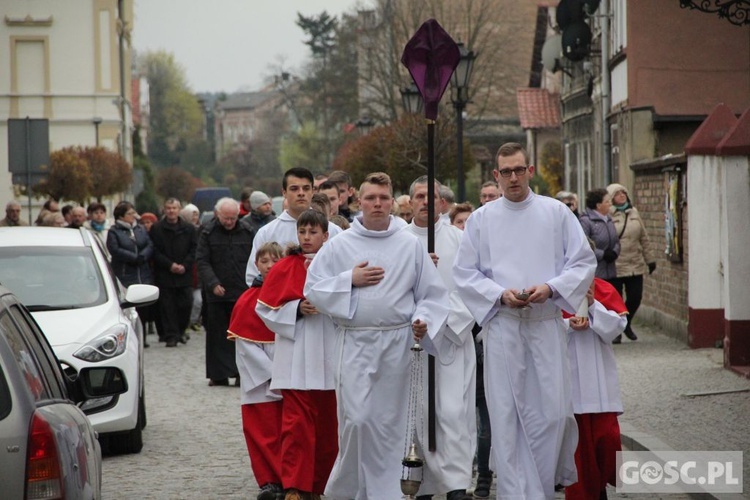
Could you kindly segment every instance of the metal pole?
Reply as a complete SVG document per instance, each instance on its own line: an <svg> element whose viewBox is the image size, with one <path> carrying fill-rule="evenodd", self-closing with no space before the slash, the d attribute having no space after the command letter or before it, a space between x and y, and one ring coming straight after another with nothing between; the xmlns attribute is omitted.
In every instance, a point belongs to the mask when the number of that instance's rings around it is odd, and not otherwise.
<svg viewBox="0 0 750 500"><path fill-rule="evenodd" d="M99 147L100 144L99 127L102 121L102 119L98 117L93 118L93 122L95 126L95 147Z"/></svg>
<svg viewBox="0 0 750 500"><path fill-rule="evenodd" d="M458 189L457 197L458 203L464 203L466 195L465 188L465 182L463 170L463 110L466 104L461 99L459 94L459 98L454 104L457 114L456 118L457 130L457 191Z"/></svg>
<svg viewBox="0 0 750 500"><path fill-rule="evenodd" d="M29 225L32 225L32 214L31 191L31 153L30 122L30 118L27 116L25 120L26 166L27 182L26 189L27 193L28 209Z"/></svg>
<svg viewBox="0 0 750 500"><path fill-rule="evenodd" d="M434 218L435 208L435 183L434 138L435 120L427 119L427 134L428 142L427 146L428 168L428 180L427 184L428 202L428 252L432 254L435 250L435 222ZM436 450L436 404L435 381L435 358L431 354L428 358L428 448L431 452Z"/></svg>
<svg viewBox="0 0 750 500"><path fill-rule="evenodd" d="M611 144L610 129L608 123L608 116L610 109L611 96L610 81L610 75L608 67L609 57L609 42L610 32L609 25L610 21L609 4L609 0L602 0L601 5L601 15L600 19L602 19L601 32L601 105L602 149L602 163L604 171L603 177L605 186L609 185L612 181L611 151Z"/></svg>
<svg viewBox="0 0 750 500"><path fill-rule="evenodd" d="M120 95L119 99L121 119L120 155L128 162L128 156L126 150L128 130L125 110L126 106L125 57L124 50L126 22L124 16L124 9L123 0L118 0L119 40L119 59L120 81Z"/></svg>

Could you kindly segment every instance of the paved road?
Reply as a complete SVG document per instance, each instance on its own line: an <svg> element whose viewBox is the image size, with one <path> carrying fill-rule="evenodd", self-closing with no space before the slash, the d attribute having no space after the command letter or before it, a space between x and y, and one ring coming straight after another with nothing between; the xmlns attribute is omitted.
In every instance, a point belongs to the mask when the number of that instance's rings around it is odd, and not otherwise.
<svg viewBox="0 0 750 500"><path fill-rule="evenodd" d="M208 387L205 377L204 336L203 331L193 334L187 345L180 345L176 348L167 348L150 336L151 347L145 350L146 395L148 424L144 432L144 448L140 454L106 457L104 461L103 480L103 498L108 499L152 498L157 499L228 499L255 498L258 491L252 475L242 432L238 388L230 387Z"/></svg>
<svg viewBox="0 0 750 500"><path fill-rule="evenodd" d="M144 447L141 454L105 457L103 475L103 494L105 499L254 499L258 491L252 475L241 429L238 389L231 387L208 387L204 374L204 333L194 333L188 344L169 350L150 337L152 347L146 350L146 374L148 425L144 432ZM630 343L626 340L616 351L626 412L622 418L623 426L660 437L674 449L741 449L747 451L750 443L750 421L748 417L748 393L688 398L681 395L692 392L749 388L750 382L721 369L720 350L692 351L652 330L644 329L638 342ZM618 495L610 488L610 498L656 499L653 495ZM747 485L750 453L745 453L745 481ZM664 500L685 500L685 495L664 495Z"/></svg>

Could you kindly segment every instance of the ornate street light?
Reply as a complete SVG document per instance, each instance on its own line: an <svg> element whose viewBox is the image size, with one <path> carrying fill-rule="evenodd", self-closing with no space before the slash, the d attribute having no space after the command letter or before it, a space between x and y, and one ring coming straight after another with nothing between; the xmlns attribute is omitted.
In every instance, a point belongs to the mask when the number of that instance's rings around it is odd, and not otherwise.
<svg viewBox="0 0 750 500"><path fill-rule="evenodd" d="M407 87L402 87L400 91L402 98L402 102L405 112L412 114L421 114L423 107L423 99L418 89L414 83L412 83Z"/></svg>
<svg viewBox="0 0 750 500"><path fill-rule="evenodd" d="M469 50L464 47L463 43L459 42L458 45L460 52L460 61L452 77L451 82L453 90L452 94L453 98L452 101L456 111L457 137L457 174L458 178L457 185L458 189L457 200L460 203L464 202L466 197L463 167L463 111L466 105L469 101L468 93L468 89L474 62L476 55L473 51Z"/></svg>
<svg viewBox="0 0 750 500"><path fill-rule="evenodd" d="M376 124L374 120L373 120L367 116L362 116L355 124L355 125L359 131L361 136L368 135L374 128Z"/></svg>

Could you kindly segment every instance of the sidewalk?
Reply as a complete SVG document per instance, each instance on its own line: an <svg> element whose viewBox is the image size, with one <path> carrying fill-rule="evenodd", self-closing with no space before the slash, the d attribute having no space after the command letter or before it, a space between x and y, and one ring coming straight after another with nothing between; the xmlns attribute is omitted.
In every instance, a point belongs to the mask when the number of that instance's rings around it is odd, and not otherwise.
<svg viewBox="0 0 750 500"><path fill-rule="evenodd" d="M750 380L723 368L723 350L713 348L692 350L682 343L659 333L658 329L642 324L633 324L639 338L635 343L623 337L622 344L614 346L624 409L620 422L623 445L632 450L721 451L743 451L743 495L706 495L699 498L750 498Z"/></svg>

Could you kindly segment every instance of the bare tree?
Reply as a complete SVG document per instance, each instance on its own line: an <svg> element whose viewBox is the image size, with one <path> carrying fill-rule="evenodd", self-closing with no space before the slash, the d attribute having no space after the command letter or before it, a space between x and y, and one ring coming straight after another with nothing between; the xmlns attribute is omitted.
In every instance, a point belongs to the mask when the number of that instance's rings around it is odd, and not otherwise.
<svg viewBox="0 0 750 500"><path fill-rule="evenodd" d="M417 2L406 0L375 0L374 9L360 12L361 35L359 44L360 104L374 119L383 123L391 121L399 114L400 102L399 88L412 82L408 72L399 61L406 43L425 20L435 18L452 37L477 53L469 89L470 105L467 110L472 117L517 116L515 91L518 87L528 85L534 36L533 29L536 12L536 3L526 0L428 0Z"/></svg>

